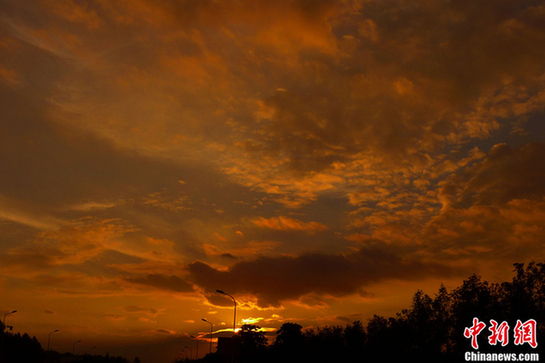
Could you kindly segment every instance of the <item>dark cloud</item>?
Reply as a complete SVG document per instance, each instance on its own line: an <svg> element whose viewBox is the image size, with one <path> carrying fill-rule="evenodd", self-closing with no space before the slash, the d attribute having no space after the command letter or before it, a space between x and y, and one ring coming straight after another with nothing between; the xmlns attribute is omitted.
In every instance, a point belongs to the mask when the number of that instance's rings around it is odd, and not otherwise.
<svg viewBox="0 0 545 363"><path fill-rule="evenodd" d="M514 199L522 199L541 200L545 195L545 143L533 143L514 148L502 143L494 146L490 151L487 158L483 161L466 170L459 175L454 175L447 179L442 189L442 194L453 201L453 207L459 206L480 205L502 206Z"/></svg>
<svg viewBox="0 0 545 363"><path fill-rule="evenodd" d="M162 329L156 329L155 332L156 332L164 334L172 334L173 332L168 330Z"/></svg>
<svg viewBox="0 0 545 363"><path fill-rule="evenodd" d="M500 82L502 78L510 74L515 70L517 74L533 75L543 69L535 56L539 54L543 55L543 49L538 44L543 40L544 32L536 23L536 18L543 18L542 6L536 1L520 2L500 1L491 9L488 2L471 3L461 2L434 2L416 1L408 5L399 0L384 2L369 2L362 12L376 24L381 41L373 46L378 58L401 67L406 73L413 74L418 73L430 79L447 81L451 101L463 102L470 105L486 86Z"/></svg>
<svg viewBox="0 0 545 363"><path fill-rule="evenodd" d="M228 253L224 253L220 255L220 257L230 260L235 260L240 259L232 254Z"/></svg>
<svg viewBox="0 0 545 363"><path fill-rule="evenodd" d="M440 197L443 201L443 209L438 215L431 219L418 238L427 242L425 248L431 251L437 258L450 260L470 258L476 262L485 257L490 263L505 260L527 261L529 256L542 255L545 230L542 226L545 221L545 171L545 143L532 143L517 147L511 147L503 143L494 146L485 159L462 171L447 178L440 188ZM474 262L475 267L486 264Z"/></svg>
<svg viewBox="0 0 545 363"><path fill-rule="evenodd" d="M542 199L545 195L545 143L533 143L514 149L504 144L496 145L491 151L487 160L468 172L473 175L467 184L466 193L474 194L473 198L477 204L502 204L514 199L532 199L537 200Z"/></svg>
<svg viewBox="0 0 545 363"><path fill-rule="evenodd" d="M216 269L202 262L195 262L187 266L189 279L209 293L221 289L234 295L248 293L256 297L260 306L279 306L282 300L297 299L304 295L313 293L337 296L345 296L359 292L361 288L372 283L389 279L411 280L428 276L450 276L453 272L449 267L433 263L420 262L403 259L386 248L371 248L362 248L355 252L343 255L330 255L319 253L309 253L294 257L287 256L269 257L260 257L252 261L239 262L226 271Z"/></svg>
<svg viewBox="0 0 545 363"><path fill-rule="evenodd" d="M153 287L158 289L163 290L181 293L194 291L192 285L187 282L181 278L173 275L169 276L162 274L149 274L143 277L133 277L125 278L126 281L137 284Z"/></svg>
<svg viewBox="0 0 545 363"><path fill-rule="evenodd" d="M347 317L342 316L338 316L337 315L336 320L339 320L346 323L352 323L353 321L353 320Z"/></svg>

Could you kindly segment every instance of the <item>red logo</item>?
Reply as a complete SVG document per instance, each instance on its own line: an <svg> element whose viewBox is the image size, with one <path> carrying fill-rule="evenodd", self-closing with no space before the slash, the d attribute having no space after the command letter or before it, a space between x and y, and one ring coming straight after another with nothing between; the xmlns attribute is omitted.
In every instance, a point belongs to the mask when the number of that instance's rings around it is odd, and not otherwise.
<svg viewBox="0 0 545 363"><path fill-rule="evenodd" d="M486 324L482 322L479 322L478 318L474 318L473 321L473 326L469 328L465 328L464 335L467 338L472 338L471 344L474 349L478 349L478 346L477 337L480 333L486 326Z"/></svg>
<svg viewBox="0 0 545 363"><path fill-rule="evenodd" d="M501 342L502 346L506 346L509 341L508 330L509 332L509 327L508 323L504 321L498 327L498 323L495 320L491 319L490 322L493 325L489 327L491 334L488 339L490 345L495 345L499 342Z"/></svg>
<svg viewBox="0 0 545 363"><path fill-rule="evenodd" d="M518 319L514 331L514 345L521 345L528 343L532 348L536 348L538 344L536 336L537 324L533 318L523 323ZM488 343L491 345L495 345L499 342L502 346L506 346L509 342L509 325L505 321L500 324L491 318L490 323L491 325L488 329L491 333L488 338ZM473 325L470 327L466 327L464 331L464 337L471 338L471 345L474 349L478 349L477 337L487 325L477 318L473 318Z"/></svg>
<svg viewBox="0 0 545 363"><path fill-rule="evenodd" d="M538 344L536 340L536 331L537 323L533 318L523 323L518 319L514 330L515 342L514 340L515 345L521 345L527 342L532 348L536 348Z"/></svg>

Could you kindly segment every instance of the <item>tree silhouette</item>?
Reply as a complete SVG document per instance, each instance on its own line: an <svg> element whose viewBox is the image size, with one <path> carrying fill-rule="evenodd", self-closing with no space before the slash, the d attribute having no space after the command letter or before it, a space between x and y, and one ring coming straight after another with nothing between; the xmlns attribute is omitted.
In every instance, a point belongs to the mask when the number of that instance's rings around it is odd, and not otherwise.
<svg viewBox="0 0 545 363"><path fill-rule="evenodd" d="M364 328L362 323L360 321L356 321L351 325L347 325L345 328L343 333L346 347L345 351L346 355L346 360L349 362L361 362L364 358L366 339L367 341L367 335Z"/></svg>
<svg viewBox="0 0 545 363"><path fill-rule="evenodd" d="M289 322L284 324L276 331L276 339L273 348L275 357L282 357L282 360L286 362L300 362L303 357L303 350L305 341L302 330L302 326L298 324Z"/></svg>
<svg viewBox="0 0 545 363"><path fill-rule="evenodd" d="M240 330L233 336L233 344L239 348L240 352L240 358L241 362L255 362L258 356L261 356L267 345L267 339L264 333L258 325L246 324L241 326Z"/></svg>
<svg viewBox="0 0 545 363"><path fill-rule="evenodd" d="M302 326L298 324L287 322L289 323L284 323L276 333L275 345L279 346L290 347L298 346L303 343L303 339Z"/></svg>
<svg viewBox="0 0 545 363"><path fill-rule="evenodd" d="M2 337L2 348L0 360L2 362L42 362L44 358L44 354L41 345L35 337L31 337L25 332L22 336L20 333L14 334L9 333L6 331L1 331Z"/></svg>
<svg viewBox="0 0 545 363"><path fill-rule="evenodd" d="M250 324L246 324L241 326L239 332L235 335L235 339L240 341L240 345L243 350L250 351L258 350L265 347L267 344L267 339L263 331L261 331L259 326Z"/></svg>
<svg viewBox="0 0 545 363"><path fill-rule="evenodd" d="M327 327L314 329L305 332L305 335L310 352L313 361L320 362L328 362L341 361L340 357L343 353L344 344L343 333L343 328L340 326L325 326Z"/></svg>

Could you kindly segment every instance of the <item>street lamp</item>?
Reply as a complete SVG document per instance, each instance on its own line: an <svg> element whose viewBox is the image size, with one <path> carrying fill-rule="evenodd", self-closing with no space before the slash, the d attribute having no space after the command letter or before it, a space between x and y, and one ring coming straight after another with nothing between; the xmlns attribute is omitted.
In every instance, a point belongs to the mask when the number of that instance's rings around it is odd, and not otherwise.
<svg viewBox="0 0 545 363"><path fill-rule="evenodd" d="M59 332L58 328L57 330L51 331L48 336L48 345L47 349L49 352L50 348L50 342L51 334L57 332Z"/></svg>
<svg viewBox="0 0 545 363"><path fill-rule="evenodd" d="M210 329L210 342L209 353L211 353L212 343L212 339L213 325L212 323L208 321L204 318L202 318L202 322L203 321L210 324L211 328Z"/></svg>
<svg viewBox="0 0 545 363"><path fill-rule="evenodd" d="M10 314L16 313L17 311L18 310L13 310L13 311L6 313L3 318L3 329L6 329L5 320L6 322L6 316ZM2 359L1 356L3 343L4 335L3 331L2 330L2 334L0 338L0 360Z"/></svg>
<svg viewBox="0 0 545 363"><path fill-rule="evenodd" d="M78 343L82 341L80 340L79 340L73 343L73 355L75 355L75 347L76 343Z"/></svg>
<svg viewBox="0 0 545 363"><path fill-rule="evenodd" d="M17 311L18 310L14 310L5 314L3 319L4 329L6 328L5 322L6 320L6 316L10 314L16 313Z"/></svg>
<svg viewBox="0 0 545 363"><path fill-rule="evenodd" d="M186 346L183 346L188 349L189 349L190 353L189 356L189 360L193 359L192 358L192 349L190 347Z"/></svg>
<svg viewBox="0 0 545 363"><path fill-rule="evenodd" d="M216 290L216 292L229 296L233 301L234 303L234 312L233 329L233 335L235 334L236 320L236 301L233 296L221 290Z"/></svg>
<svg viewBox="0 0 545 363"><path fill-rule="evenodd" d="M198 352L199 342L198 337L196 337L192 335L190 335L191 338L196 340L196 350L195 359L198 359Z"/></svg>

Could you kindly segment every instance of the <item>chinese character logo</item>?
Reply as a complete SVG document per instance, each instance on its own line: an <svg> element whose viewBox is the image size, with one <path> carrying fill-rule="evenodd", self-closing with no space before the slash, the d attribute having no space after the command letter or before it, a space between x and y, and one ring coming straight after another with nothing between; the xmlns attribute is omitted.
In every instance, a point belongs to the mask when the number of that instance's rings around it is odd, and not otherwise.
<svg viewBox="0 0 545 363"><path fill-rule="evenodd" d="M532 348L536 348L538 344L536 336L537 324L533 318L523 323L518 319L514 331L514 345L521 345L528 343ZM492 333L488 337L488 343L495 346L500 342L502 346L506 346L509 342L509 325L505 321L500 324L491 318L490 322L491 326L487 329ZM471 346L475 349L479 349L477 338L478 336L486 326L486 324L477 318L473 318L473 325L464 329L464 337L471 338Z"/></svg>
<svg viewBox="0 0 545 363"><path fill-rule="evenodd" d="M509 341L508 330L509 332L509 325L504 320L498 327L498 323L495 320L491 319L490 322L492 324L489 328L491 334L488 339L490 345L495 345L499 342L501 342L502 346L506 346Z"/></svg>
<svg viewBox="0 0 545 363"><path fill-rule="evenodd" d="M515 328L514 332L515 342L514 340L515 345L521 345L527 343L533 348L537 348L536 331L536 327L537 325L535 320L531 319L523 323L518 319Z"/></svg>
<svg viewBox="0 0 545 363"><path fill-rule="evenodd" d="M472 339L471 344L474 349L478 349L478 346L477 337L480 333L485 327L485 323L481 322L479 322L478 318L474 318L473 321L473 326L469 328L465 328L464 335L467 338L471 338Z"/></svg>

